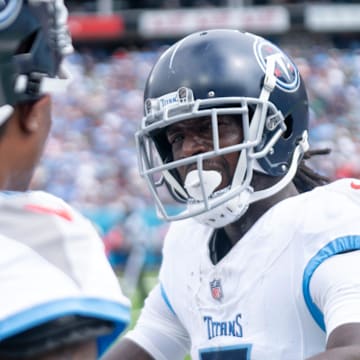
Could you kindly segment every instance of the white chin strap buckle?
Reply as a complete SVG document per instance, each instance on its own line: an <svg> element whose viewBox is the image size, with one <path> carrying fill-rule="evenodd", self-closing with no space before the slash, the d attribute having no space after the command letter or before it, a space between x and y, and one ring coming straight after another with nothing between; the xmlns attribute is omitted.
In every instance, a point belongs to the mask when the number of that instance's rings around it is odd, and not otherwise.
<svg viewBox="0 0 360 360"><path fill-rule="evenodd" d="M218 172L213 170L192 170L188 173L186 177L184 186L190 196L194 199L200 201L204 200L204 195L207 199L221 183L222 179L222 175ZM202 172L200 177L200 171Z"/></svg>

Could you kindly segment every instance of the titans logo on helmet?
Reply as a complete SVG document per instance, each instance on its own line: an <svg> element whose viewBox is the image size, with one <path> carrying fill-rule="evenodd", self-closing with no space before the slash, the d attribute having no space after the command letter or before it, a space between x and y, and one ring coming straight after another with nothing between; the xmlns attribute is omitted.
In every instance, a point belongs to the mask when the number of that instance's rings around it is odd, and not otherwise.
<svg viewBox="0 0 360 360"><path fill-rule="evenodd" d="M15 20L21 8L22 4L22 0L0 0L0 30L7 27L8 26Z"/></svg>
<svg viewBox="0 0 360 360"><path fill-rule="evenodd" d="M274 73L277 79L276 82L277 87L285 91L292 92L297 90L300 84L300 77L297 69L293 62L289 59L287 55L282 52L279 48L269 42L256 39L254 46L254 50L256 58L262 70L266 73L266 67L267 61L271 56L275 61L275 68Z"/></svg>

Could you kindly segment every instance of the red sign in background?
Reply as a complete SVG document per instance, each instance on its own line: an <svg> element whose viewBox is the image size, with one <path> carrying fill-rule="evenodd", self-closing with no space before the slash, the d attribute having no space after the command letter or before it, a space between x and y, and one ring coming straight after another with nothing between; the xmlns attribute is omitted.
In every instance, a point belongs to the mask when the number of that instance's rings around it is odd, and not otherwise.
<svg viewBox="0 0 360 360"><path fill-rule="evenodd" d="M117 38L121 36L124 31L125 27L124 22L121 16L117 15L71 15L68 20L70 32L74 40L93 40L106 39Z"/></svg>

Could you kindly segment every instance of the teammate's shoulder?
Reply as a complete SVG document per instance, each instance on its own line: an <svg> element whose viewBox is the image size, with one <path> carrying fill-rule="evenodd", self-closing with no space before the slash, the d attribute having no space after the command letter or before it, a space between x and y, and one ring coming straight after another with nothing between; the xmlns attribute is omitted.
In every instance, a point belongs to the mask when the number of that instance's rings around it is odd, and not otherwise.
<svg viewBox="0 0 360 360"><path fill-rule="evenodd" d="M26 192L0 192L0 228L2 234L14 239L20 240L24 238L24 234L31 231L40 233L49 232L53 233L53 238L56 239L57 234L75 234L82 233L84 237L91 238L97 237L97 232L88 219L61 199L51 194L41 191L28 191Z"/></svg>
<svg viewBox="0 0 360 360"><path fill-rule="evenodd" d="M40 204L53 204L53 203L66 205L65 201L54 195L44 191L22 191L24 192L16 191L0 191L0 205L3 206L7 205L20 206L20 204L24 204L30 202Z"/></svg>
<svg viewBox="0 0 360 360"><path fill-rule="evenodd" d="M19 212L24 213L30 212L45 215L56 215L61 218L69 220L75 217L82 216L79 212L60 198L54 195L44 191L27 191L23 192L7 191L0 191L0 211L14 214Z"/></svg>

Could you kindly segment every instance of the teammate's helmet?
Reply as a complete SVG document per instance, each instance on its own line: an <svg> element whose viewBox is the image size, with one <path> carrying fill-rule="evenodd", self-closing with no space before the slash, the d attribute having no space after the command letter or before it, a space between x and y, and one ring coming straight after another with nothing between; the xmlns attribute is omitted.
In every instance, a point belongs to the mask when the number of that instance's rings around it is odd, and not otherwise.
<svg viewBox="0 0 360 360"><path fill-rule="evenodd" d="M64 56L72 52L72 46L67 25L67 11L62 0L5 0L0 2L0 126L11 115L14 105L21 102L26 102L38 99L43 94L59 90L66 82L61 64Z"/></svg>
<svg viewBox="0 0 360 360"><path fill-rule="evenodd" d="M162 55L154 66L146 83L144 99L145 113L140 129L136 135L140 171L147 181L163 218L173 220L194 216L202 222L215 227L220 227L239 218L246 210L250 203L269 196L277 192L292 180L302 155L307 148L308 110L307 95L299 72L292 60L274 44L258 36L234 30L209 30L189 35L172 46ZM174 123L204 116L211 116L213 129L213 150L176 161L172 159L171 148L164 135L164 129ZM232 183L228 188L213 192L219 182L214 172L203 171L203 161L230 152L240 153ZM242 123L244 137L242 143L226 148L220 148L217 129L217 116L224 114L236 115ZM180 213L170 215L160 197L162 184L166 184L173 197L186 203L186 209ZM276 186L254 193L251 182L254 170L280 179ZM186 186L180 181L176 168L192 163L198 167L191 186Z"/></svg>

